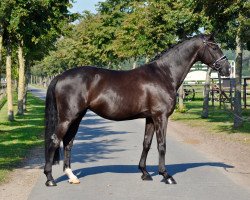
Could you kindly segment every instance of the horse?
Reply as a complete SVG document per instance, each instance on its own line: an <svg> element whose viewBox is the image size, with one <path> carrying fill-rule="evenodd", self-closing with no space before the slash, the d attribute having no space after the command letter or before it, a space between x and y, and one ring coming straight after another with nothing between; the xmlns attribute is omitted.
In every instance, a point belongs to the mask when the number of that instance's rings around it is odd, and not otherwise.
<svg viewBox="0 0 250 200"><path fill-rule="evenodd" d="M70 161L72 147L74 138L78 130L79 124L88 109L102 117L111 120L119 121L124 120L131 120L139 118L145 118L146 120L143 148L138 168L142 173L141 180L153 180L146 168L146 160L151 145L153 134L156 133L159 160L158 171L166 184L176 184L175 180L167 171L165 165L166 141L166 133L169 116L173 113L176 103L177 90L181 85L190 69L195 62L200 61L218 72L222 76L230 76L230 65L226 57L214 39L213 34L201 34L187 39L175 45L164 52L148 63L132 70L122 71L111 70L92 66L84 66L70 69L55 77L51 82L47 91L45 111L45 162L44 173L47 177L46 186L55 186L57 185L52 175L52 165L58 163L60 159L59 153L60 143L63 142L64 156L64 162L63 169L68 178L70 183L76 184L80 183L79 179L72 173Z"/></svg>

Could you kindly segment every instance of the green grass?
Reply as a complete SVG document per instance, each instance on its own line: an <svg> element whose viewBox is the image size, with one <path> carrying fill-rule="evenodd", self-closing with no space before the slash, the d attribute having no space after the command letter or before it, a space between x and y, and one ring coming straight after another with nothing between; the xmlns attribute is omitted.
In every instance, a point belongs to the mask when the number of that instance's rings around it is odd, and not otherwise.
<svg viewBox="0 0 250 200"><path fill-rule="evenodd" d="M214 107L210 106L209 113L209 118L205 119L202 119L201 116L203 101L203 99L199 98L189 102L185 102L186 110L188 110L184 113L182 113L175 111L171 118L171 119L181 121L192 126L201 127L214 133L223 132L230 134L233 133L237 133L250 134L250 120L245 122L244 121L244 126L238 129L233 129L233 114L223 109L219 109L219 106L217 102ZM248 109L243 111L243 116L249 119L250 117L250 110Z"/></svg>
<svg viewBox="0 0 250 200"><path fill-rule="evenodd" d="M1 97L0 104L0 111L2 108L5 104L7 100L6 96L5 95L2 99Z"/></svg>
<svg viewBox="0 0 250 200"><path fill-rule="evenodd" d="M42 133L44 126L44 101L41 100L35 97L28 93L27 104L27 112L22 116L16 115L14 123L7 120L7 107L6 103L0 111L0 183L4 181L7 176L9 172L19 165L21 161L25 158L29 149L35 146L42 145L43 143L42 137ZM15 111L16 114L16 105L14 105Z"/></svg>

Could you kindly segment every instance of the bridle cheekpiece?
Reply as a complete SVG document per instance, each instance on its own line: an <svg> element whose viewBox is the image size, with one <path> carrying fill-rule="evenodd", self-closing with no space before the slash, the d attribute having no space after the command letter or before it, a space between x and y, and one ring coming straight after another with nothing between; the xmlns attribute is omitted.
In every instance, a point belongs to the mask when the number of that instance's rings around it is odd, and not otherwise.
<svg viewBox="0 0 250 200"><path fill-rule="evenodd" d="M224 54L223 56L215 60L211 66L214 70L220 71L221 70L221 66L218 64L222 61L227 60L227 58ZM207 46L210 46L210 44L213 45L219 46L217 43L211 42L204 40L203 39L203 43ZM209 52L212 57L213 57L209 49L208 50Z"/></svg>

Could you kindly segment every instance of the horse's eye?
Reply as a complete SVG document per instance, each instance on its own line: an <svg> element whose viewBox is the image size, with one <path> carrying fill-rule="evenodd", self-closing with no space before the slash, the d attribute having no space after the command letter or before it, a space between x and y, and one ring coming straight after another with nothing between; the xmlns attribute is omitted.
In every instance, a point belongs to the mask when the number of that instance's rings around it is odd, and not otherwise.
<svg viewBox="0 0 250 200"><path fill-rule="evenodd" d="M215 44L211 46L213 50L218 50L219 46L218 48L218 45Z"/></svg>

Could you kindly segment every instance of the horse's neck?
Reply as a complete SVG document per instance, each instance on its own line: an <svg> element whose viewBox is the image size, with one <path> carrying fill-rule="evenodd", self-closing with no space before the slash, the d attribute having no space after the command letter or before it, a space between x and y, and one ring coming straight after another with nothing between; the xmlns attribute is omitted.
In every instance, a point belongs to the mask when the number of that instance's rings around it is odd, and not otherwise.
<svg viewBox="0 0 250 200"><path fill-rule="evenodd" d="M158 60L157 61L158 66L160 66L167 74L168 72L168 78L170 78L173 80L167 80L172 82L174 89L177 91L180 86L184 80L193 64L197 61L197 54L199 50L199 46L195 42L191 41L186 41L185 44L180 45L171 51L165 56L164 56Z"/></svg>

